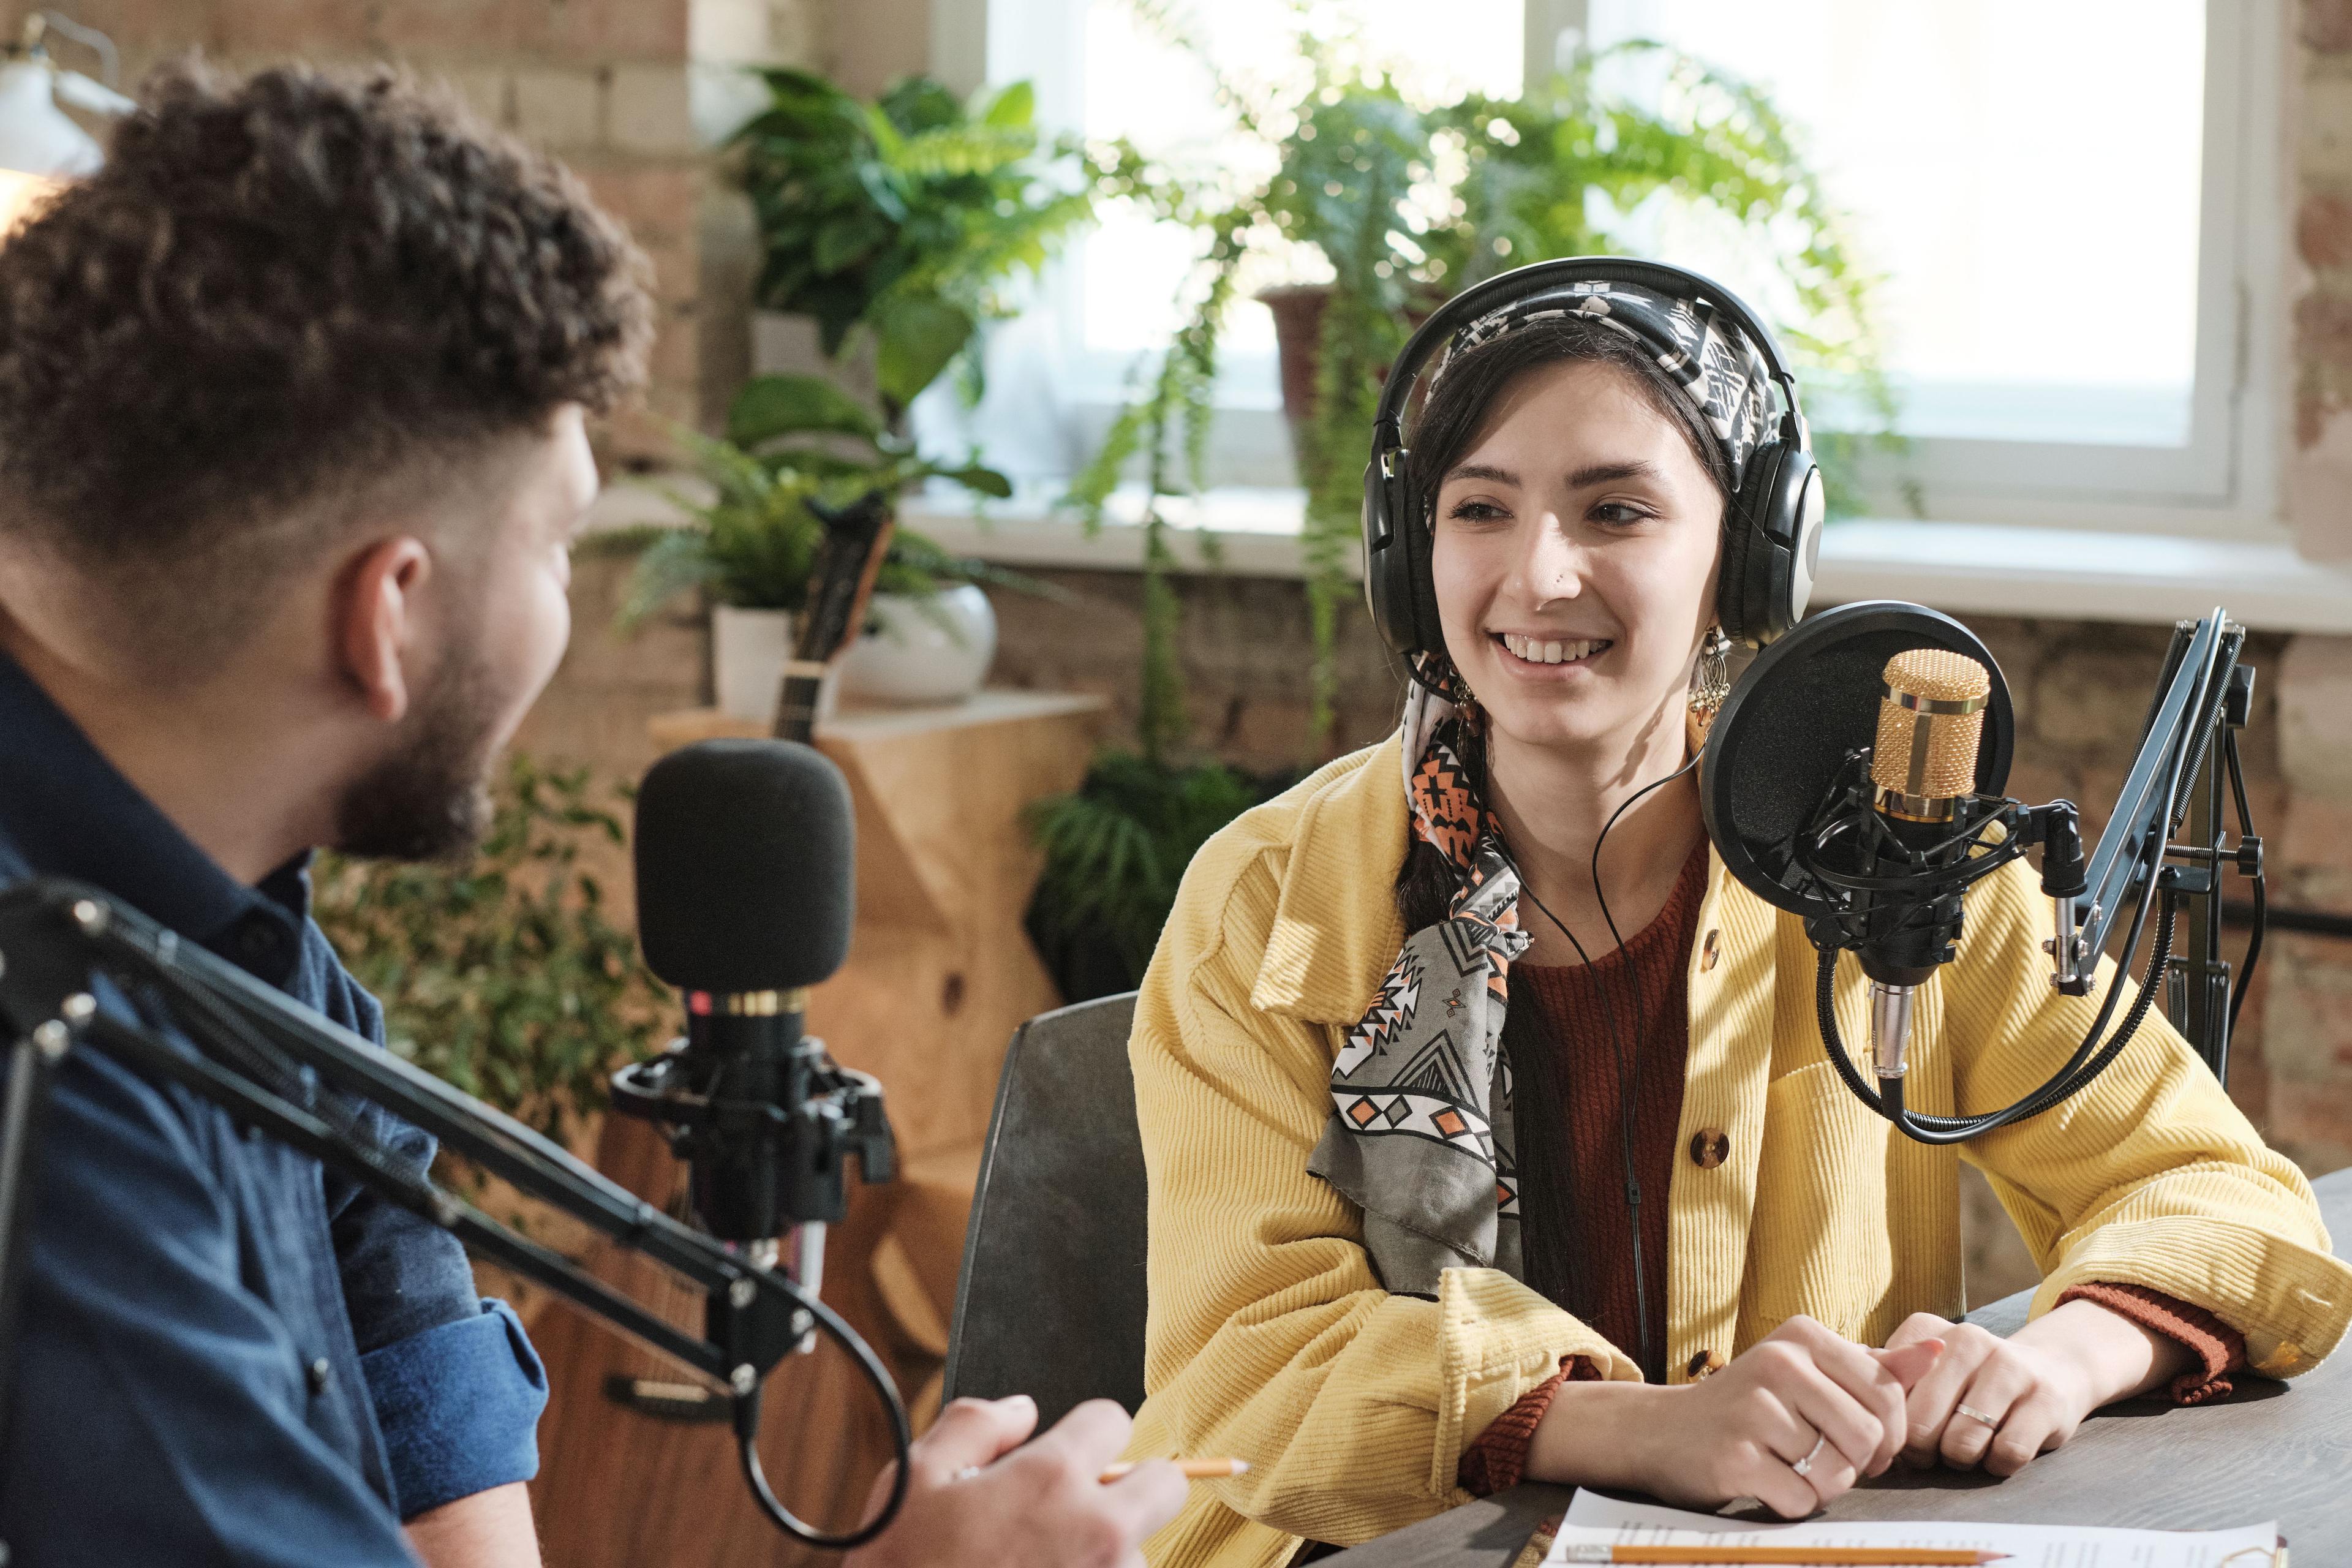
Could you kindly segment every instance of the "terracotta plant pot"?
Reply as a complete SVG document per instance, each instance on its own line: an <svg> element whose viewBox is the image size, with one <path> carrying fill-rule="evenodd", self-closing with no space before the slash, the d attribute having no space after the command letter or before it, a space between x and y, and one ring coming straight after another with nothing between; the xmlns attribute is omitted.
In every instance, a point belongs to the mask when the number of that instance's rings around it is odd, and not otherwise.
<svg viewBox="0 0 2352 1568"><path fill-rule="evenodd" d="M1328 283L1273 286L1254 296L1271 311L1275 323L1283 406L1295 454L1305 452L1304 438L1315 415L1322 318L1333 289ZM1442 302L1433 299L1426 308L1407 311L1407 326L1417 329Z"/></svg>
<svg viewBox="0 0 2352 1568"><path fill-rule="evenodd" d="M1332 289L1327 284L1277 286L1262 290L1255 297L1271 311L1276 331L1282 403L1295 453L1303 450L1301 440L1314 413L1322 316Z"/></svg>

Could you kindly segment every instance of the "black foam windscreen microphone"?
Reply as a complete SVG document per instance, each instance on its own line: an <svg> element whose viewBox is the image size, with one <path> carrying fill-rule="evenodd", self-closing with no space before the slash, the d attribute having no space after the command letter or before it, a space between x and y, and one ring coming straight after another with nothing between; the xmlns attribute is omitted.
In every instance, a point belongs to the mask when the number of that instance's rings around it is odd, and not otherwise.
<svg viewBox="0 0 2352 1568"><path fill-rule="evenodd" d="M663 1056L623 1068L613 1079L614 1108L665 1125L675 1151L689 1161L694 1212L715 1236L756 1246L755 1261L773 1258L778 1234L798 1227L797 1277L813 1291L820 1281L824 1227L845 1215L844 1157L856 1152L866 1180L887 1180L895 1159L879 1088L870 1077L840 1067L804 1026L810 988L832 975L845 959L854 926L854 820L847 785L836 766L810 746L787 741L709 740L664 756L646 775L637 796L635 853L640 943L653 973L685 993L687 1035Z"/></svg>
<svg viewBox="0 0 2352 1568"><path fill-rule="evenodd" d="M648 968L682 991L721 994L788 991L816 984L837 970L847 953L855 917L854 821L847 784L835 765L811 746L768 739L720 739L698 743L663 756L644 777L636 802L635 855L639 937Z"/></svg>

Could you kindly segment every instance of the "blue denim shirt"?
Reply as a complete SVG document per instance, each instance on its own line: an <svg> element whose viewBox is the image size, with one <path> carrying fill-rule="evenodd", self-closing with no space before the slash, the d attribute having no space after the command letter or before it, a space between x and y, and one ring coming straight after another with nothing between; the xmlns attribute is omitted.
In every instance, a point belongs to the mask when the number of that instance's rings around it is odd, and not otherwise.
<svg viewBox="0 0 2352 1568"><path fill-rule="evenodd" d="M455 1239L176 1088L152 1083L85 1045L61 1068L40 1153L13 1405L0 1478L0 1542L24 1564L413 1564L398 1523L450 1500L534 1475L545 1373L509 1309L477 1296L467 1260ZM0 654L0 885L38 873L90 882L380 1046L382 1009L343 969L308 911L306 861L247 887L232 879L126 782L14 661ZM430 1137L374 1110L379 1142L425 1168L435 1151ZM126 999L101 987L100 1005L129 1012Z"/></svg>

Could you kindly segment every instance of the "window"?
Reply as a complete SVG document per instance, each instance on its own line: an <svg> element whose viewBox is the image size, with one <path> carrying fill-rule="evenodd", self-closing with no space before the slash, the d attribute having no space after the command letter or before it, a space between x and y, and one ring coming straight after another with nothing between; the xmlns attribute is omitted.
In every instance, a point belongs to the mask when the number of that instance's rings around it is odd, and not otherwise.
<svg viewBox="0 0 2352 1568"><path fill-rule="evenodd" d="M1508 91L1580 44L1656 37L1762 85L1802 135L1864 263L1882 274L1880 337L1909 451L1874 468L1874 496L1892 514L1905 481L1916 484L1932 516L2181 532L2232 531L2273 510L2278 279L2273 115L2281 21L2271 0L1450 0L1439 27L1425 0L1328 0L1385 63L1410 61L1423 89ZM1071 471L1118 405L1137 358L1166 342L1192 237L1114 216L1055 268L1031 313L1002 332L992 351L992 395L971 427L998 460L1035 482ZM1049 123L1223 161L1244 180L1263 151L1225 131L1202 72L1139 22L1128 0L987 0L987 75L1034 80ZM1278 487L1291 482L1266 312L1242 305L1226 333L1213 483ZM1267 0L1197 0L1175 5L1229 76L1265 80L1286 67L1290 7ZM1622 244L1714 273L1770 310L1769 277L1727 226L1643 209L1620 220ZM1260 284L1313 276L1312 255L1268 258ZM1856 424L1857 413L1821 397L1809 409L1818 427Z"/></svg>

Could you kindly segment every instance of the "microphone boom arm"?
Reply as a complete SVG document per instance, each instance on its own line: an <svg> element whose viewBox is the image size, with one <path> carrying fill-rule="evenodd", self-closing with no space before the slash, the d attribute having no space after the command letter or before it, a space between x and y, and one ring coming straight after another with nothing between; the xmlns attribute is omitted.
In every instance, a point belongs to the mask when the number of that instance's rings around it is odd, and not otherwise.
<svg viewBox="0 0 2352 1568"><path fill-rule="evenodd" d="M139 1072L177 1084L456 1236L469 1251L528 1279L728 1389L747 1480L773 1522L806 1542L842 1551L873 1538L894 1519L908 1487L908 1418L889 1375L871 1348L813 1293L737 1249L677 1222L524 1126L296 1004L274 989L90 888L44 878L0 890L0 1040L9 1041L7 1089L0 1101L0 1424L9 1413L35 1157L47 1090L67 1053L79 1043L106 1052ZM820 1328L841 1344L886 1404L900 1460L886 1506L862 1527L835 1536L814 1531L785 1511L769 1490L755 1447L762 1379L806 1335ZM385 1158L335 1097L367 1100L435 1137L450 1151L688 1279L707 1298L706 1334L698 1337L676 1327L562 1257ZM193 1054L160 1032L100 1011L89 994L98 975L126 991L162 995Z"/></svg>
<svg viewBox="0 0 2352 1568"><path fill-rule="evenodd" d="M2168 838L2187 806L2187 784L2195 768L2174 769L2175 752L2191 745L2200 760L2212 743L2212 726L2223 720L2222 701L2235 669L2245 633L2217 607L2200 622L2178 625L2136 757L2088 866L2088 907L2079 908L2073 963L2076 973L2087 977L2127 900L2148 872L2150 838Z"/></svg>

